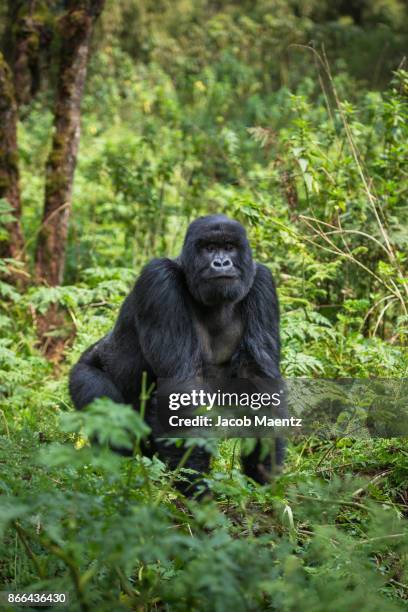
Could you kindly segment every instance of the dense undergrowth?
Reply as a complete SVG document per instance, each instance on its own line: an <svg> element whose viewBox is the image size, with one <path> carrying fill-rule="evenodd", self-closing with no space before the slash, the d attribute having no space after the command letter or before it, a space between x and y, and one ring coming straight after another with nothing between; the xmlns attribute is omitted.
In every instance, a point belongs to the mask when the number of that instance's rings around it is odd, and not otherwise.
<svg viewBox="0 0 408 612"><path fill-rule="evenodd" d="M101 400L81 416L73 412L66 386L68 369L82 351L109 329L140 267L152 256L177 256L188 221L201 214L221 211L245 223L257 259L268 265L276 277L282 309L283 373L288 376L407 378L407 242L408 74L399 63L403 35L399 2L388 2L389 11L380 28L372 14L365 29L339 19L320 24L317 15L291 13L285 3L276 2L273 15L266 3L255 3L252 11L227 3L224 11L176 2L179 20L168 10L139 12L138 19L146 28L132 39L115 9L103 20L92 61L83 108L83 132L63 287L12 286L7 275L16 263L1 261L0 364L0 524L2 531L0 577L7 590L69 590L72 610L304 610L337 612L405 609L408 599L408 446L405 439L300 439L290 445L285 471L269 487L257 487L240 474L236 442L209 443L215 459L207 481L213 498L199 502L183 498L172 486L184 469L170 475L159 461L142 458L138 448L148 430L137 414ZM29 262L38 230L44 177L39 171L50 143L51 114L46 93L34 102L19 127L25 229ZM66 324L51 332L65 342L64 359L50 364L39 349L35 321L52 304L59 304L66 314ZM355 59L382 45L385 27L397 63L386 57L373 82ZM119 439L135 451L131 460L116 456L106 446ZM105 440L106 448L92 448L85 441L96 432ZM3 226L9 214L4 200L0 209Z"/></svg>

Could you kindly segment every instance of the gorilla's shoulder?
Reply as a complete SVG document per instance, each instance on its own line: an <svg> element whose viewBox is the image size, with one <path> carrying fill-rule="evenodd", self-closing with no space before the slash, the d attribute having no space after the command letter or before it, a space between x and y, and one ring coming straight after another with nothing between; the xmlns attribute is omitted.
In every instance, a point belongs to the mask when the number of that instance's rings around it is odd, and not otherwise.
<svg viewBox="0 0 408 612"><path fill-rule="evenodd" d="M184 274L180 265L176 260L165 258L158 258L150 261L142 270L139 276L132 291L139 313L149 311L151 315L156 310L160 310L162 314L169 308L173 310L178 304L179 300L184 300L186 291L186 284Z"/></svg>
<svg viewBox="0 0 408 612"><path fill-rule="evenodd" d="M130 292L122 304L120 314L116 322L114 334L116 338L119 333L130 333L135 321L138 328L144 320L144 329L148 329L149 325L167 325L171 317L175 317L175 312L180 313L187 302L185 282L182 270L176 260L165 258L158 258L152 260L145 265Z"/></svg>
<svg viewBox="0 0 408 612"><path fill-rule="evenodd" d="M263 264L257 262L255 269L255 276L254 283L261 284L272 285L272 287L275 287L275 283L271 272L267 266Z"/></svg>
<svg viewBox="0 0 408 612"><path fill-rule="evenodd" d="M184 285L184 275L181 267L177 261L167 258L155 258L145 265L141 272L139 277L136 282L134 289L136 293L150 293L157 291L161 294L164 292L180 288Z"/></svg>
<svg viewBox="0 0 408 612"><path fill-rule="evenodd" d="M149 261L143 268L141 274L146 273L152 273L163 272L168 271L169 272L182 269L176 259L172 259L165 257L161 258L155 258Z"/></svg>
<svg viewBox="0 0 408 612"><path fill-rule="evenodd" d="M252 286L247 298L247 303L249 307L253 312L257 312L259 318L269 318L271 310L276 311L276 317L278 317L278 300L275 283L271 272L265 264L256 263L255 278Z"/></svg>

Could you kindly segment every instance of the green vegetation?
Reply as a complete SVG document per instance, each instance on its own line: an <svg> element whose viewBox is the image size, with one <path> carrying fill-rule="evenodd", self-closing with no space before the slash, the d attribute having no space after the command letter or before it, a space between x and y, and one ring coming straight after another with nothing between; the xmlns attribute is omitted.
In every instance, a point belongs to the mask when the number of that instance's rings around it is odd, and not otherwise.
<svg viewBox="0 0 408 612"><path fill-rule="evenodd" d="M162 463L141 457L140 441L148 432L139 415L101 400L81 415L73 412L67 392L67 372L82 351L110 328L139 268L152 257L177 255L187 223L198 215L221 211L245 223L256 258L270 267L277 281L282 311L283 372L288 376L408 378L407 324L408 320L407 247L408 71L403 59L408 39L408 8L397 0L342 3L276 0L251 2L113 0L108 2L96 29L82 109L82 133L67 248L64 285L48 287L31 282L36 239L40 228L45 176L43 171L51 143L53 74L23 111L18 128L23 217L27 263L24 286L11 280L23 263L5 258L0 263L0 579L7 590L70 591L70 610L270 610L328 612L399 610L408 608L408 445L405 439L301 439L291 444L285 472L268 487L257 487L240 474L235 441L210 444L215 460L208 482L214 498L200 502L183 498L172 485L184 473L169 474ZM39 343L36 323L55 304L65 316ZM5 199L0 200L0 240L6 241L11 212ZM118 439L134 449L133 459L118 458L107 446ZM58 363L45 358L47 343L60 342ZM106 442L102 448L91 447L86 440L96 433Z"/></svg>

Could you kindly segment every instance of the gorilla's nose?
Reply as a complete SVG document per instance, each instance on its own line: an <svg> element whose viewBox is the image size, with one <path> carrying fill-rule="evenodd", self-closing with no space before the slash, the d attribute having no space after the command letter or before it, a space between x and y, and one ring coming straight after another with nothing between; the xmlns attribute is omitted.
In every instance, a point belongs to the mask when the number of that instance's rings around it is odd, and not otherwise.
<svg viewBox="0 0 408 612"><path fill-rule="evenodd" d="M210 266L218 272L225 271L229 271L232 267L233 265L231 259L227 257L218 257L213 259Z"/></svg>

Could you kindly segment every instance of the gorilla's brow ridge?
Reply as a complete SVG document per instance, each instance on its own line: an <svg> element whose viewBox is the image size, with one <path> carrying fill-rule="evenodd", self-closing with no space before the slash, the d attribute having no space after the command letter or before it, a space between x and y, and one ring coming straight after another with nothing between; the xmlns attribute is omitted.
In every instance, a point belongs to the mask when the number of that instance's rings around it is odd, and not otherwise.
<svg viewBox="0 0 408 612"><path fill-rule="evenodd" d="M235 234L231 234L223 232L215 232L217 233L212 233L200 238L196 239L195 244L199 247L204 246L211 243L214 243L221 246L227 243L231 243L235 246L239 247L241 245L241 241L239 237Z"/></svg>

